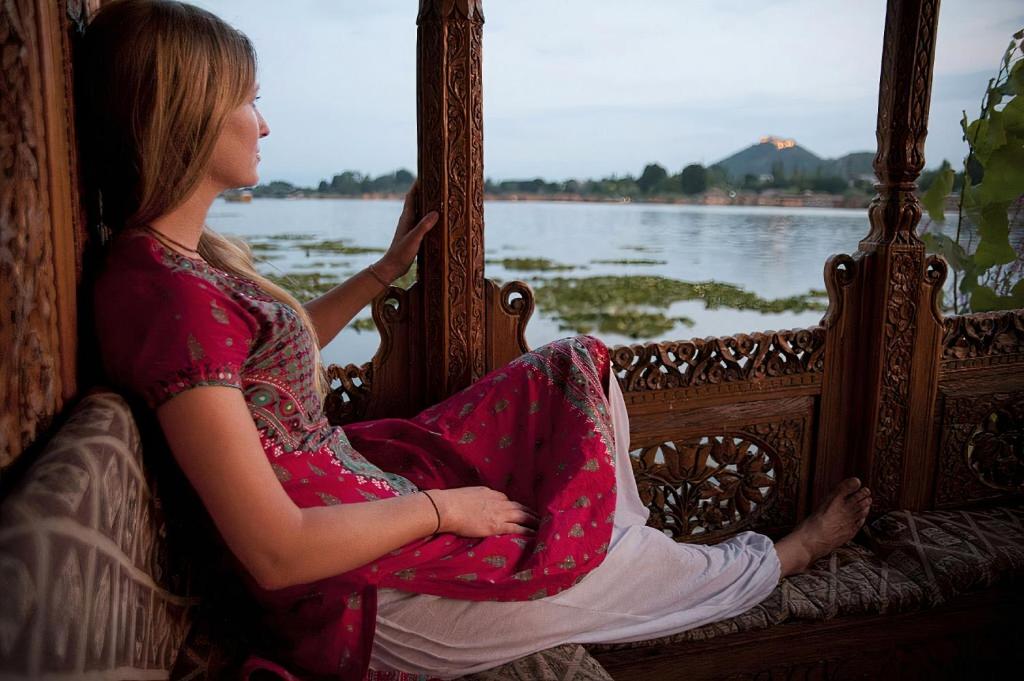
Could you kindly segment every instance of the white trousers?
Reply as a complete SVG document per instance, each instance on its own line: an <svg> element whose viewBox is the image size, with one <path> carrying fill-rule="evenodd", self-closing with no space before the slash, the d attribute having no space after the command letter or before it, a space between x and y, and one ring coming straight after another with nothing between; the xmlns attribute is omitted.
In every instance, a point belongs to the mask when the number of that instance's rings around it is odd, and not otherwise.
<svg viewBox="0 0 1024 681"><path fill-rule="evenodd" d="M746 531L716 545L681 544L646 524L649 512L639 499L629 457L629 431L628 416L618 383L611 379L610 399L616 451L617 500L612 535L606 558L578 584L554 596L531 601L503 602L459 600L387 589L379 589L377 625L370 665L372 669L424 673L441 678L453 678L491 668L562 643L626 642L661 637L737 615L760 602L772 592L780 577L780 563L771 540L762 534Z"/></svg>

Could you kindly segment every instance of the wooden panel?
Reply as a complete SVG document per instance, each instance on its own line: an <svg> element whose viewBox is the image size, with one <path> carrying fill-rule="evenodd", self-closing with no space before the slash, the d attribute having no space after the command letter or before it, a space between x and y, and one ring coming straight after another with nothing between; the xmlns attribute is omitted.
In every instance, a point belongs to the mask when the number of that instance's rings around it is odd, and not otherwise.
<svg viewBox="0 0 1024 681"><path fill-rule="evenodd" d="M81 223L77 193L76 157L72 124L69 32L78 28L89 4L79 1L54 3L41 0L13 0L0 7L0 49L4 55L0 79L0 119L4 128L0 138L0 166L4 175L0 189L0 328L0 398L0 469L7 467L48 428L52 420L76 390L77 282L79 271L79 232Z"/></svg>
<svg viewBox="0 0 1024 681"><path fill-rule="evenodd" d="M812 452L812 439L816 400L810 397L781 397L777 398L715 407L701 407L681 412L631 415L630 438L634 472L642 500L652 511L649 523L681 541L714 542L743 529L754 529L776 535L795 524L805 511Z"/></svg>

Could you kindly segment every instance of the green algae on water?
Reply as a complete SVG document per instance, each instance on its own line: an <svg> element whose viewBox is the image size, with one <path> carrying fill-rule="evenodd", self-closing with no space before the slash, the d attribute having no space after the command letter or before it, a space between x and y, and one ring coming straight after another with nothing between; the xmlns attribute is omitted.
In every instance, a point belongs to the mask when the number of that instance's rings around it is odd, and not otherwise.
<svg viewBox="0 0 1024 681"><path fill-rule="evenodd" d="M678 324L693 326L691 319L671 316L660 312L676 302L703 301L705 309L725 308L754 311L767 314L787 312L824 311L827 305L816 292L776 299L767 299L734 285L713 281L689 282L653 275L628 275L573 278L558 277L532 280L537 307L544 313L558 320L561 329L585 333L595 331L612 332L635 338L650 338L669 332Z"/></svg>
<svg viewBox="0 0 1024 681"><path fill-rule="evenodd" d="M625 265L635 266L656 265L662 265L667 264L667 261L661 260L639 258L641 259L604 259L590 260L591 264L602 264Z"/></svg>
<svg viewBox="0 0 1024 681"><path fill-rule="evenodd" d="M578 266L566 264L558 263L546 258L505 258L501 259L491 259L485 260L486 264L495 264L500 265L505 269L511 271L569 271L578 269Z"/></svg>

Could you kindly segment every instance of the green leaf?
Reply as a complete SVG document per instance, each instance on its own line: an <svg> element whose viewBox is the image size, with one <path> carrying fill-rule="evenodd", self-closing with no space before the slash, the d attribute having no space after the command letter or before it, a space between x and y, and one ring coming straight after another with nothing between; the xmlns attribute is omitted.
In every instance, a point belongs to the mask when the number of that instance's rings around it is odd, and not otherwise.
<svg viewBox="0 0 1024 681"><path fill-rule="evenodd" d="M1011 294L1010 297L1012 301L1012 305L1013 309L1024 308L1024 279L1020 279L1011 290Z"/></svg>
<svg viewBox="0 0 1024 681"><path fill-rule="evenodd" d="M980 241L974 255L977 266L984 270L994 265L1005 264L1014 261L1017 256L1009 241L1009 224L1007 212L1009 205L1002 203L995 203L985 207L982 212L982 219L979 225L979 233Z"/></svg>
<svg viewBox="0 0 1024 681"><path fill-rule="evenodd" d="M972 184L969 173L964 175L962 194L962 206L963 214L974 224L980 223L982 203L979 194L979 190L978 186Z"/></svg>
<svg viewBox="0 0 1024 681"><path fill-rule="evenodd" d="M1006 90L1008 94L1012 94L1017 95L1024 94L1024 60L1018 60L1011 69L1008 77Z"/></svg>
<svg viewBox="0 0 1024 681"><path fill-rule="evenodd" d="M1016 144L1006 144L998 149L994 150L985 165L985 173L983 181L979 186L979 198L983 204L1012 201L1024 193L1024 145Z"/></svg>
<svg viewBox="0 0 1024 681"><path fill-rule="evenodd" d="M1024 97L1019 95L1024 93L1024 86L1022 86L1022 93L1008 101L1006 105L1001 112L1003 120L1003 125L1004 129L1007 134L1019 136L1024 135Z"/></svg>
<svg viewBox="0 0 1024 681"><path fill-rule="evenodd" d="M990 288L986 286L977 286L971 294L970 301L971 307L974 312L986 312L999 309L1000 305L1000 297Z"/></svg>
<svg viewBox="0 0 1024 681"><path fill-rule="evenodd" d="M930 252L941 255L954 269L961 270L965 269L968 257L961 245L948 236L943 234L929 232L921 236L926 248Z"/></svg>
<svg viewBox="0 0 1024 681"><path fill-rule="evenodd" d="M977 269L974 265L972 260L969 266L965 267L959 287L959 289L962 293L971 294L978 285L978 273Z"/></svg>
<svg viewBox="0 0 1024 681"><path fill-rule="evenodd" d="M951 168L942 168L935 176L930 186L921 198L921 202L927 211L930 218L936 222L945 222L944 209L945 199L952 190L955 174Z"/></svg>

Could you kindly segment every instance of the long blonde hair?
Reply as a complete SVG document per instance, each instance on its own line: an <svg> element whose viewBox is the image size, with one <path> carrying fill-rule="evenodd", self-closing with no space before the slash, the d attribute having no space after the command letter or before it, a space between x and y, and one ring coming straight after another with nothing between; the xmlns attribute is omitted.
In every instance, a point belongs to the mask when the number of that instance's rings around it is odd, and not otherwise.
<svg viewBox="0 0 1024 681"><path fill-rule="evenodd" d="M87 27L76 67L79 83L80 126L87 181L98 194L101 221L112 232L146 225L184 202L202 180L216 142L228 114L248 99L256 82L257 58L249 38L208 11L174 0L117 0L101 7ZM322 399L330 387L320 357L318 337L308 313L295 297L255 271L250 248L243 241L230 239L204 225L197 250L212 266L255 281L268 295L295 310L313 339L313 359L317 368L316 390Z"/></svg>

